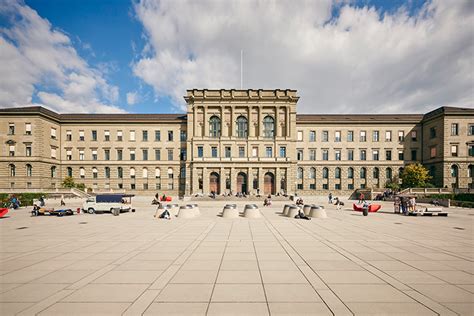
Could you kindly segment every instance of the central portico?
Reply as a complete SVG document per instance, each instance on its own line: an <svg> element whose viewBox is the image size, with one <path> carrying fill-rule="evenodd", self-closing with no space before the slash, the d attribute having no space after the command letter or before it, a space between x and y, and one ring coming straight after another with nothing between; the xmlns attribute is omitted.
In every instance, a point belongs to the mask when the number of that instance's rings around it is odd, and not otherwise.
<svg viewBox="0 0 474 316"><path fill-rule="evenodd" d="M186 184L186 191L190 194L214 192L218 194L226 193L273 194L293 189L291 184L295 182L296 164L296 105L299 98L294 90L195 90L188 90L185 99L187 103L187 126L188 136L187 153L188 153L186 170L191 176Z"/></svg>

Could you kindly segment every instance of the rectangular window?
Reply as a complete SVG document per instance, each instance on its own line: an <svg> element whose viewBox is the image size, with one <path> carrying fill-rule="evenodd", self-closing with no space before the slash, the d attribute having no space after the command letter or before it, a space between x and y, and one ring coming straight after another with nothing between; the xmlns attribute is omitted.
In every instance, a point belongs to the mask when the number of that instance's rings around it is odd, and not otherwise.
<svg viewBox="0 0 474 316"><path fill-rule="evenodd" d="M155 141L161 141L161 132L159 130L155 130Z"/></svg>
<svg viewBox="0 0 474 316"><path fill-rule="evenodd" d="M341 131L335 131L335 142L341 142Z"/></svg>
<svg viewBox="0 0 474 316"><path fill-rule="evenodd" d="M85 140L85 136L83 135L85 135L83 130L82 130L80 131L79 132L79 141L83 141Z"/></svg>
<svg viewBox="0 0 474 316"><path fill-rule="evenodd" d="M298 191L299 190L303 190L303 183L298 183L297 186Z"/></svg>
<svg viewBox="0 0 474 316"><path fill-rule="evenodd" d="M326 182L324 185L323 183L323 188L324 190L328 190L329 188L329 186Z"/></svg>
<svg viewBox="0 0 474 316"><path fill-rule="evenodd" d="M199 146L197 147L198 157L201 158L203 157L203 146Z"/></svg>
<svg viewBox="0 0 474 316"><path fill-rule="evenodd" d="M27 157L28 155L28 157L32 156L32 149L31 145L26 145L25 152Z"/></svg>
<svg viewBox="0 0 474 316"><path fill-rule="evenodd" d="M173 161L174 157L173 149L168 149L168 161Z"/></svg>
<svg viewBox="0 0 474 316"><path fill-rule="evenodd" d="M180 131L180 140L181 142L185 142L187 139L186 131Z"/></svg>
<svg viewBox="0 0 474 316"><path fill-rule="evenodd" d="M51 128L51 137L52 139L56 139L56 128Z"/></svg>
<svg viewBox="0 0 474 316"><path fill-rule="evenodd" d="M244 158L245 156L245 147L241 146L240 148L239 146L239 158Z"/></svg>
<svg viewBox="0 0 474 316"><path fill-rule="evenodd" d="M253 147L252 150L252 157L258 157L258 147Z"/></svg>
<svg viewBox="0 0 474 316"><path fill-rule="evenodd" d="M309 141L311 142L315 142L316 140L316 132L314 131L310 131L309 134Z"/></svg>
<svg viewBox="0 0 474 316"><path fill-rule="evenodd" d="M348 131L347 137L347 141L349 142L353 142L354 140L354 131Z"/></svg>
<svg viewBox="0 0 474 316"><path fill-rule="evenodd" d="M412 161L416 161L417 159L417 150L411 150L411 159Z"/></svg>
<svg viewBox="0 0 474 316"><path fill-rule="evenodd" d="M392 159L392 152L391 150L387 150L385 151L386 155L386 159L387 161L391 161Z"/></svg>
<svg viewBox="0 0 474 316"><path fill-rule="evenodd" d="M130 150L130 160L133 161L136 159L135 152L135 150Z"/></svg>
<svg viewBox="0 0 474 316"><path fill-rule="evenodd" d="M379 159L379 151L377 150L373 150L373 160L378 161Z"/></svg>
<svg viewBox="0 0 474 316"><path fill-rule="evenodd" d="M231 158L231 147L227 146L225 148L225 158Z"/></svg>
<svg viewBox="0 0 474 316"><path fill-rule="evenodd" d="M15 145L9 145L9 156L13 157L14 155L15 157Z"/></svg>
<svg viewBox="0 0 474 316"><path fill-rule="evenodd" d="M309 185L309 189L311 190L315 190L316 188L316 184L312 183Z"/></svg>
<svg viewBox="0 0 474 316"><path fill-rule="evenodd" d="M147 130L143 130L142 133L142 140L145 141L143 142L148 141L148 132Z"/></svg>
<svg viewBox="0 0 474 316"><path fill-rule="evenodd" d="M213 158L217 158L218 156L218 152L217 147L213 146L211 148L211 157Z"/></svg>
<svg viewBox="0 0 474 316"><path fill-rule="evenodd" d="M404 154L403 150L399 150L398 153L398 160L403 161L404 159Z"/></svg>
<svg viewBox="0 0 474 316"><path fill-rule="evenodd" d="M117 160L121 161L122 159L123 161L123 150L121 149L117 149Z"/></svg>
<svg viewBox="0 0 474 316"><path fill-rule="evenodd" d="M111 168L107 167L105 169L105 178L110 178L110 169Z"/></svg>
<svg viewBox="0 0 474 316"><path fill-rule="evenodd" d="M13 123L9 123L8 134L9 135L14 135L15 133L15 124Z"/></svg>
<svg viewBox="0 0 474 316"><path fill-rule="evenodd" d="M354 188L354 184L350 183L348 185L348 190L353 190Z"/></svg>
<svg viewBox="0 0 474 316"><path fill-rule="evenodd" d="M438 155L437 154L436 146L434 146L430 148L430 158L434 158Z"/></svg>
<svg viewBox="0 0 474 316"><path fill-rule="evenodd" d="M25 134L27 135L31 135L32 133L32 127L31 123L25 123Z"/></svg>
<svg viewBox="0 0 474 316"><path fill-rule="evenodd" d="M173 135L173 131L168 131L168 141L171 141L169 142L173 141L174 136Z"/></svg>
<svg viewBox="0 0 474 316"><path fill-rule="evenodd" d="M429 130L430 138L432 139L436 137L436 129L435 127L431 127Z"/></svg>
<svg viewBox="0 0 474 316"><path fill-rule="evenodd" d="M468 154L470 157L474 157L474 145L468 145Z"/></svg>
<svg viewBox="0 0 474 316"><path fill-rule="evenodd" d="M117 133L117 141L122 141L123 139L123 134L122 130L118 130Z"/></svg>
<svg viewBox="0 0 474 316"><path fill-rule="evenodd" d="M328 131L323 131L322 134L322 140L323 142L327 142L329 141L328 137L329 133Z"/></svg>
<svg viewBox="0 0 474 316"><path fill-rule="evenodd" d="M412 141L417 141L417 132L415 131L411 131L411 137Z"/></svg>
<svg viewBox="0 0 474 316"><path fill-rule="evenodd" d="M322 160L323 160L327 161L328 159L328 151L327 149L323 149L322 152Z"/></svg>
<svg viewBox="0 0 474 316"><path fill-rule="evenodd" d="M93 130L92 129L91 134L92 141L97 141L97 131L95 130Z"/></svg>
<svg viewBox="0 0 474 316"><path fill-rule="evenodd" d="M51 158L57 159L56 158L56 148L51 148Z"/></svg>
<svg viewBox="0 0 474 316"><path fill-rule="evenodd" d="M297 140L299 141L303 141L303 131L298 131L297 134Z"/></svg>
<svg viewBox="0 0 474 316"><path fill-rule="evenodd" d="M266 157L269 158L273 157L272 151L272 147L266 147Z"/></svg>
<svg viewBox="0 0 474 316"><path fill-rule="evenodd" d="M379 131L373 131L373 142L378 142L379 140Z"/></svg>
<svg viewBox="0 0 474 316"><path fill-rule="evenodd" d="M161 159L161 150L159 149L155 149L155 159L156 161L160 161Z"/></svg>
<svg viewBox="0 0 474 316"><path fill-rule="evenodd" d="M366 150L360 150L360 160L361 160L365 161L366 159Z"/></svg>
<svg viewBox="0 0 474 316"><path fill-rule="evenodd" d="M340 161L341 159L341 151L339 150L335 150L335 159L336 161Z"/></svg>
<svg viewBox="0 0 474 316"><path fill-rule="evenodd" d="M106 141L110 141L110 132L109 130L105 130L104 133L104 140Z"/></svg>
<svg viewBox="0 0 474 316"><path fill-rule="evenodd" d="M97 160L98 156L97 158L97 150L92 150L92 160Z"/></svg>
<svg viewBox="0 0 474 316"><path fill-rule="evenodd" d="M385 141L387 142L391 142L392 140L392 132L390 131L386 131L385 134Z"/></svg>
<svg viewBox="0 0 474 316"><path fill-rule="evenodd" d="M66 141L72 141L72 132L73 131L70 130L66 131Z"/></svg>
<svg viewBox="0 0 474 316"><path fill-rule="evenodd" d="M474 124L469 124L468 127L468 135L472 136L473 134L474 136Z"/></svg>
<svg viewBox="0 0 474 316"><path fill-rule="evenodd" d="M335 189L337 190L341 190L341 184L340 183L336 183L335 185Z"/></svg>
<svg viewBox="0 0 474 316"><path fill-rule="evenodd" d="M79 160L85 160L84 151L85 150L79 150Z"/></svg>
<svg viewBox="0 0 474 316"><path fill-rule="evenodd" d="M404 131L398 131L398 140L399 142L403 142L404 140Z"/></svg>
<svg viewBox="0 0 474 316"><path fill-rule="evenodd" d="M286 147L282 147L284 146L280 147L280 156L281 158L285 158L286 156Z"/></svg>
<svg viewBox="0 0 474 316"><path fill-rule="evenodd" d="M181 149L180 152L180 159L181 161L185 161L187 156L186 149ZM183 169L184 171L184 168Z"/></svg>
<svg viewBox="0 0 474 316"><path fill-rule="evenodd" d="M132 130L129 132L129 139L130 141L134 141L136 140L135 135L136 137L135 132L136 131Z"/></svg>
<svg viewBox="0 0 474 316"><path fill-rule="evenodd" d="M360 131L360 141L362 142L366 142L366 131Z"/></svg>
<svg viewBox="0 0 474 316"><path fill-rule="evenodd" d="M110 160L110 151L109 149L105 149L104 152L104 158L106 161Z"/></svg>
<svg viewBox="0 0 474 316"><path fill-rule="evenodd" d="M147 161L148 159L148 149L142 149L142 156L144 161Z"/></svg>
<svg viewBox="0 0 474 316"><path fill-rule="evenodd" d="M458 156L458 145L451 145L451 156L456 157Z"/></svg>
<svg viewBox="0 0 474 316"><path fill-rule="evenodd" d="M314 149L310 149L309 152L309 160L314 161L316 160L316 150Z"/></svg>
<svg viewBox="0 0 474 316"><path fill-rule="evenodd" d="M303 160L303 149L298 149L297 152L297 160L299 161Z"/></svg>
<svg viewBox="0 0 474 316"><path fill-rule="evenodd" d="M459 127L458 123L452 123L451 126L451 136L458 136L459 134Z"/></svg>
<svg viewBox="0 0 474 316"><path fill-rule="evenodd" d="M348 157L346 158L350 161L353 161L354 159L354 150L352 149L348 149L347 154L348 152Z"/></svg>

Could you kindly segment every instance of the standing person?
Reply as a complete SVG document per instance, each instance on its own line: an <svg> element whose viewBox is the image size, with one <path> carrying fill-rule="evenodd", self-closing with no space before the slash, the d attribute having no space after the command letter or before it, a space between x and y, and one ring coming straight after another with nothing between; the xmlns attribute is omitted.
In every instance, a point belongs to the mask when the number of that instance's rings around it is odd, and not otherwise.
<svg viewBox="0 0 474 316"><path fill-rule="evenodd" d="M394 202L394 213L400 213L400 199L399 197L395 197Z"/></svg>
<svg viewBox="0 0 474 316"><path fill-rule="evenodd" d="M329 193L328 198L328 203L331 204L332 204L333 200L333 198L332 193Z"/></svg>
<svg viewBox="0 0 474 316"><path fill-rule="evenodd" d="M359 195L359 202L357 203L361 204L365 201L365 197L363 193L361 192Z"/></svg>
<svg viewBox="0 0 474 316"><path fill-rule="evenodd" d="M341 209L341 204L342 204L338 197L335 198L336 209L339 210Z"/></svg>
<svg viewBox="0 0 474 316"><path fill-rule="evenodd" d="M61 199L60 204L61 206L65 206L66 205L64 199L64 195L61 195Z"/></svg>

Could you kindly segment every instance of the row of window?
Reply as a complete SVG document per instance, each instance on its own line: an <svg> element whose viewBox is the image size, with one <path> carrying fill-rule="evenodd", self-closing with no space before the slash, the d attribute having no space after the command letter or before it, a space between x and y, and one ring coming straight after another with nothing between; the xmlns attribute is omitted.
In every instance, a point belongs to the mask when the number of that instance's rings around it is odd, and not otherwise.
<svg viewBox="0 0 474 316"><path fill-rule="evenodd" d="M90 141L98 141L99 139L98 130L91 130L91 136ZM102 141L111 141L111 134L110 130L105 130ZM136 141L136 130L129 130L129 136L128 141ZM119 129L116 133L115 141L123 141L123 131ZM142 136L141 141L149 141L149 135L148 130L142 130ZM161 130L154 130L154 141L161 141ZM174 140L174 131L170 130L167 133L167 140L171 142ZM67 129L66 134L66 141L72 141L73 139L72 131ZM79 131L78 140L81 141L85 141L85 133L84 129ZM180 141L187 141L186 132L184 131L180 131Z"/></svg>
<svg viewBox="0 0 474 316"><path fill-rule="evenodd" d="M321 133L321 142L329 142L330 140L330 134L328 130L323 130ZM354 142L355 138L354 130L350 130L346 132L346 136L345 138L347 142ZM372 142L379 142L381 139L381 135L379 130L373 130L372 133ZM336 142L340 142L343 140L342 131L334 131L334 137L331 141ZM361 142L367 142L368 132L364 130L359 132L359 136L358 140ZM308 140L310 142L315 142L317 138L316 137L316 131L314 130L309 131ZM392 142L392 131L385 131L385 142ZM402 142L405 138L405 131L398 131L398 141ZM303 131L297 131L297 141L304 141L304 135ZM412 141L417 141L417 131L413 130L410 134Z"/></svg>
<svg viewBox="0 0 474 316"><path fill-rule="evenodd" d="M313 167L308 169L308 179L316 179L316 168ZM367 179L367 168L363 167L359 171L359 179ZM342 169L337 166L334 170L334 178L341 179ZM304 169L300 167L297 170L297 179L301 180L305 178L304 173ZM392 172L392 168L385 168L385 179L392 179L393 175ZM372 178L379 179L380 175L380 169L376 166L373 170ZM322 170L322 179L329 179L329 168L325 167ZM354 168L350 167L347 170L347 179L354 179ZM403 172L403 168L399 168L399 176Z"/></svg>
<svg viewBox="0 0 474 316"><path fill-rule="evenodd" d="M209 120L209 137L213 138L217 138L221 137L222 129L222 125L221 118L215 115L212 115ZM275 121L273 117L268 115L263 118L263 138L275 138ZM236 120L236 136L239 138L247 138L249 126L248 125L248 119L244 116L240 115Z"/></svg>
<svg viewBox="0 0 474 316"><path fill-rule="evenodd" d="M141 160L145 161L149 160L149 149L141 149ZM154 160L158 161L162 160L161 149L154 149ZM106 161L111 160L111 149L104 149L103 161L104 160ZM115 158L120 161L124 159L124 153L123 149L117 149ZM129 149L129 160L133 161L137 159L136 149ZM167 160L171 161L175 160L174 153L174 149L167 149ZM91 152L90 160L98 160L98 149L93 149L89 152ZM72 160L73 156L72 149L66 149L66 160ZM79 156L79 160L85 160L85 150L79 148L78 152ZM181 149L179 160L186 160L186 149Z"/></svg>

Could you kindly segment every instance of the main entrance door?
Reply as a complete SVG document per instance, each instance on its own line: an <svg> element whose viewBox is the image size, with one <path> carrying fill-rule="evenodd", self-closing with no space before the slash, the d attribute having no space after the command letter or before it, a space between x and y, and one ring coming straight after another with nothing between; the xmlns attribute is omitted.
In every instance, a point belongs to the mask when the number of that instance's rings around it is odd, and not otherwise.
<svg viewBox="0 0 474 316"><path fill-rule="evenodd" d="M247 193L247 176L245 173L241 172L237 174L237 193Z"/></svg>
<svg viewBox="0 0 474 316"><path fill-rule="evenodd" d="M209 182L209 188L210 192L215 192L216 194L220 194L220 178L218 173L214 172L213 171L210 175Z"/></svg>
<svg viewBox="0 0 474 316"><path fill-rule="evenodd" d="M275 194L275 181L273 173L269 172L267 172L264 176L264 194L266 195L271 194Z"/></svg>

